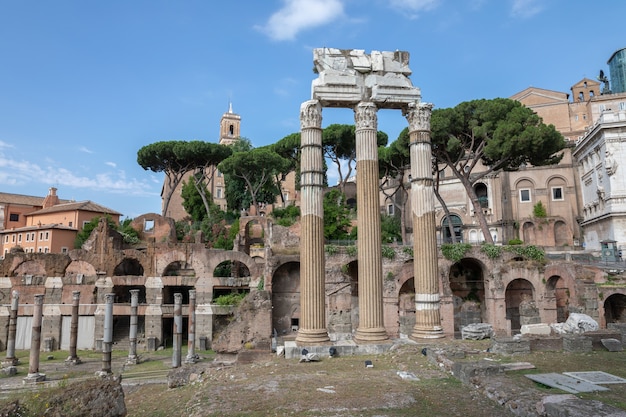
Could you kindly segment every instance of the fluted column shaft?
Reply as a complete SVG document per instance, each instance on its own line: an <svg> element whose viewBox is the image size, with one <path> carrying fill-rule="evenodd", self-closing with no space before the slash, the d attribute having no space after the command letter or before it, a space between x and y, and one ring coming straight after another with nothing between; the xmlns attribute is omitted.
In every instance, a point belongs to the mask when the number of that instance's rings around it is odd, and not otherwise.
<svg viewBox="0 0 626 417"><path fill-rule="evenodd" d="M443 331L441 325L438 268L432 164L432 157L430 133L430 118L432 110L432 103L417 103L407 111L406 117L409 123L411 174L411 199L414 247L414 272L416 315L416 322L410 337L414 339L435 338L443 337Z"/></svg>
<svg viewBox="0 0 626 417"><path fill-rule="evenodd" d="M188 320L188 346L186 360L187 363L195 363L196 359L195 348L195 340L196 304L196 290L189 290Z"/></svg>
<svg viewBox="0 0 626 417"><path fill-rule="evenodd" d="M137 363L137 344L138 322L138 300L139 290L137 289L130 290L131 300L130 318L129 341L129 352L128 361L131 363Z"/></svg>
<svg viewBox="0 0 626 417"><path fill-rule="evenodd" d="M113 333L113 307L115 295L114 293L107 293L105 296L105 307L104 328L102 346L102 368L100 372L103 374L112 374L112 355Z"/></svg>
<svg viewBox="0 0 626 417"><path fill-rule="evenodd" d="M3 361L3 365L9 366L18 364L18 360L15 356L16 335L17 323L17 318L19 302L19 292L14 290L12 293L12 297L10 313L9 320L9 330L8 335L6 357L5 361Z"/></svg>
<svg viewBox="0 0 626 417"><path fill-rule="evenodd" d="M72 307L70 327L70 337L69 356L67 361L75 362L79 362L79 359L77 355L78 328L80 295L80 291L72 291Z"/></svg>
<svg viewBox="0 0 626 417"><path fill-rule="evenodd" d="M174 293L174 317L173 340L172 368L177 368L181 366L181 361L182 355L181 351L182 347L182 336L183 328L182 311L182 293Z"/></svg>
<svg viewBox="0 0 626 417"><path fill-rule="evenodd" d="M41 342L42 318L43 308L43 303L44 295L40 294L34 296L34 303L33 316L32 329L31 344L29 360L29 366L28 377L37 377L39 374L40 352Z"/></svg>
<svg viewBox="0 0 626 417"><path fill-rule="evenodd" d="M325 291L325 271L323 207L324 167L322 144L321 114L322 108L317 100L310 100L303 103L300 110L301 132L301 241L300 274L300 301L301 311L298 334L295 340L300 344L327 342L329 338L326 326Z"/></svg>
<svg viewBox="0 0 626 417"><path fill-rule="evenodd" d="M357 246L358 268L359 325L355 335L356 342L367 342L380 341L388 339L384 325L382 291L383 287L380 221L378 152L377 141L377 108L372 102L360 102L355 109L356 141L357 180L357 207L358 237Z"/></svg>

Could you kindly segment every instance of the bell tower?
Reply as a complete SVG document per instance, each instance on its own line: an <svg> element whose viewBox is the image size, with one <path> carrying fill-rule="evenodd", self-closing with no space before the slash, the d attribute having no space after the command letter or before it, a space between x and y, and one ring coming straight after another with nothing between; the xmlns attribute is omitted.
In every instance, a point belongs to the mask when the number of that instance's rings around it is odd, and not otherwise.
<svg viewBox="0 0 626 417"><path fill-rule="evenodd" d="M229 103L229 108L228 112L223 114L220 123L220 135L219 144L226 145L230 145L236 142L240 136L241 117L233 112L232 107L232 103Z"/></svg>

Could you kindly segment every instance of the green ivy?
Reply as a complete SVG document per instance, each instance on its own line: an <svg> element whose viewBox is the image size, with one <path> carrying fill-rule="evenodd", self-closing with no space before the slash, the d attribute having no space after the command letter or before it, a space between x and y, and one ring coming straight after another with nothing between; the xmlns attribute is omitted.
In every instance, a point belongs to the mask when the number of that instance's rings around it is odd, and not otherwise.
<svg viewBox="0 0 626 417"><path fill-rule="evenodd" d="M533 245L529 245L523 246L514 245L512 246L503 246L504 250L508 251L524 258L537 261L542 261L545 259L545 255L544 251L537 247Z"/></svg>
<svg viewBox="0 0 626 417"><path fill-rule="evenodd" d="M451 261L456 262L460 261L471 248L471 244L465 243L452 243L450 244L445 244L441 245L442 255L447 259Z"/></svg>
<svg viewBox="0 0 626 417"><path fill-rule="evenodd" d="M335 245L327 245L326 244L325 249L326 254L331 256L337 254L338 252L338 247Z"/></svg>
<svg viewBox="0 0 626 417"><path fill-rule="evenodd" d="M382 245L381 252L383 257L389 259L394 259L396 254L394 249L392 247L384 245L383 247Z"/></svg>
<svg viewBox="0 0 626 417"><path fill-rule="evenodd" d="M353 245L351 246L346 247L346 251L349 256L356 256L357 254L357 246Z"/></svg>
<svg viewBox="0 0 626 417"><path fill-rule="evenodd" d="M229 306L233 305L236 306L240 304L243 299L246 295L246 293L232 293L219 296L213 300L213 303L222 306Z"/></svg>
<svg viewBox="0 0 626 417"><path fill-rule="evenodd" d="M402 250L404 254L405 254L411 257L414 257L414 252L412 247L406 246L402 248Z"/></svg>
<svg viewBox="0 0 626 417"><path fill-rule="evenodd" d="M502 247L493 244L483 243L480 250L484 253L491 259L499 258L501 256L502 252Z"/></svg>

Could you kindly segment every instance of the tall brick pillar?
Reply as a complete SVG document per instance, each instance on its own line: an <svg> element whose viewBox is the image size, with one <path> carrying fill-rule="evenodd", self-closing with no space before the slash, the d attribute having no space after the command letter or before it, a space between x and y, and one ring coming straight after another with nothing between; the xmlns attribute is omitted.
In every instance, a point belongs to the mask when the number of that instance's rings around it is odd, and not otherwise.
<svg viewBox="0 0 626 417"><path fill-rule="evenodd" d="M383 320L383 299L382 292L383 288L381 242L380 219L379 186L378 152L377 141L377 106L370 102L360 102L355 109L357 180L357 205L358 239L357 244L358 270L359 325L354 338L358 343L383 341L388 339Z"/></svg>
<svg viewBox="0 0 626 417"><path fill-rule="evenodd" d="M329 340L326 324L325 295L325 264L323 218L323 203L324 169L322 143L321 114L322 108L317 100L310 100L303 103L300 110L301 132L301 240L300 277L301 313L296 341L300 344L321 343Z"/></svg>
<svg viewBox="0 0 626 417"><path fill-rule="evenodd" d="M443 330L441 326L437 247L436 236L434 193L433 187L432 158L430 132L430 119L433 105L429 103L415 103L409 107L406 113L406 117L409 123L411 174L411 198L414 250L414 272L416 315L416 321L410 339L426 339L443 337Z"/></svg>

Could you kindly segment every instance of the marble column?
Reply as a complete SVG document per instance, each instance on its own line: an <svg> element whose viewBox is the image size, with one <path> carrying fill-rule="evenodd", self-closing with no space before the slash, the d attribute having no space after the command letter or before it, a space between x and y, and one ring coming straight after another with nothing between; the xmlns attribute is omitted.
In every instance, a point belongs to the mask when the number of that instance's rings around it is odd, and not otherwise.
<svg viewBox="0 0 626 417"><path fill-rule="evenodd" d="M77 355L78 326L79 314L80 291L72 291L72 310L70 326L70 342L69 351L70 355L65 362L69 364L80 364L81 362L80 358Z"/></svg>
<svg viewBox="0 0 626 417"><path fill-rule="evenodd" d="M358 270L359 324L354 337L357 343L386 341L388 337L384 326L383 311L383 299L382 292L383 288L380 219L378 155L377 136L377 107L372 102L361 102L355 107L354 114L356 128L357 206L358 239L357 244Z"/></svg>
<svg viewBox="0 0 626 417"><path fill-rule="evenodd" d="M126 363L131 364L137 364L138 362L137 350L138 316L138 301L139 289L134 289L129 291L131 296L130 326L129 333L129 354Z"/></svg>
<svg viewBox="0 0 626 417"><path fill-rule="evenodd" d="M325 264L323 218L324 165L322 145L322 109L320 104L316 99L302 103L300 111L301 131L301 226L300 279L300 299L301 313L296 341L299 345L325 342L329 340L326 324L325 291Z"/></svg>
<svg viewBox="0 0 626 417"><path fill-rule="evenodd" d="M19 359L15 355L16 334L17 326L17 317L19 302L19 292L14 290L12 293L12 297L10 310L9 323L9 327L7 345L6 357L2 364L5 367L18 365Z"/></svg>
<svg viewBox="0 0 626 417"><path fill-rule="evenodd" d="M197 361L197 357L195 353L195 320L196 292L195 290L189 290L188 320L188 346L187 353L185 361L187 363L194 363Z"/></svg>
<svg viewBox="0 0 626 417"><path fill-rule="evenodd" d="M34 304L31 343L29 361L29 368L27 377L25 377L23 381L32 383L44 381L46 378L45 374L39 373L40 352L41 344L42 316L44 294L34 295Z"/></svg>
<svg viewBox="0 0 626 417"><path fill-rule="evenodd" d="M115 294L111 293L107 293L105 296L105 308L104 327L102 345L102 368L100 372L101 377L112 373L112 355L113 333L113 307Z"/></svg>
<svg viewBox="0 0 626 417"><path fill-rule="evenodd" d="M410 337L412 339L427 339L443 337L443 330L441 326L437 244L436 237L435 211L432 166L432 157L430 133L430 118L433 104L427 103L414 103L407 111L405 115L409 123L411 174L411 201L414 248L414 273L416 316L416 322Z"/></svg>
<svg viewBox="0 0 626 417"><path fill-rule="evenodd" d="M181 366L181 361L182 329L183 325L182 314L182 293L174 293L174 317L173 340L172 367L177 368Z"/></svg>

